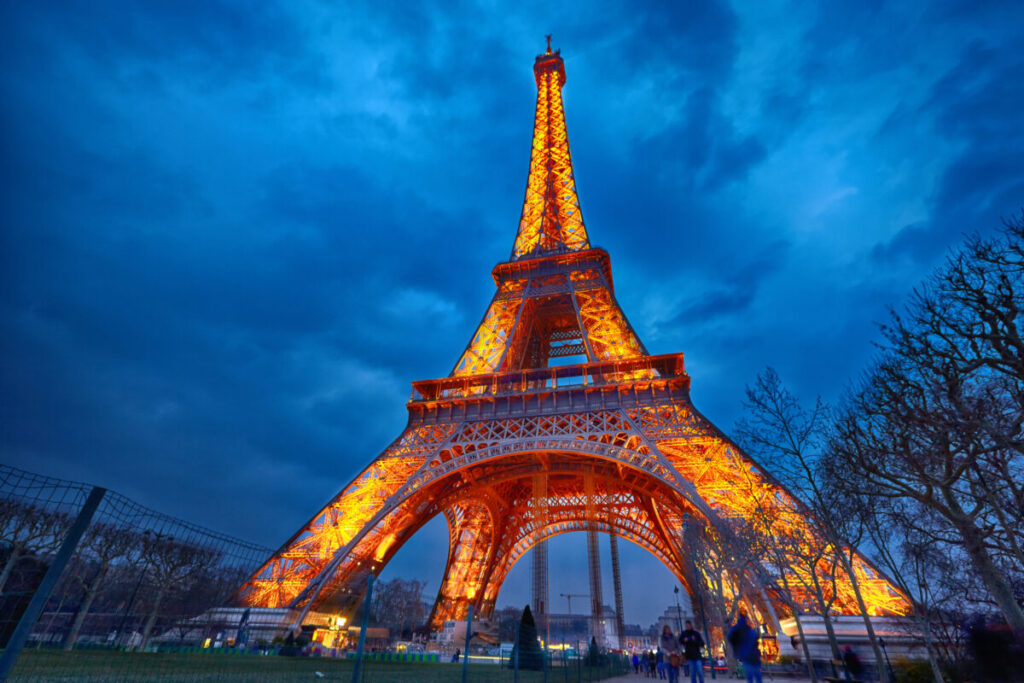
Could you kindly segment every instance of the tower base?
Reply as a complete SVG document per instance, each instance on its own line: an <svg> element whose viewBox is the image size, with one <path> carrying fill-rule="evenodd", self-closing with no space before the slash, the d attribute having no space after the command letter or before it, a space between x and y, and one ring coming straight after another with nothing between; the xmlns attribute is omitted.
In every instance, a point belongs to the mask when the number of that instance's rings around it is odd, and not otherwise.
<svg viewBox="0 0 1024 683"><path fill-rule="evenodd" d="M883 638L890 662L902 658L913 660L924 660L929 657L917 623L910 617L871 617L871 622L877 637ZM849 645L863 662L871 663L873 654L862 616L831 616L831 622L840 651ZM823 618L819 616L803 615L800 620L812 659L829 661L833 658ZM804 653L797 640L799 636L795 618L788 618L780 621L783 633L778 644L780 654L794 656L802 660Z"/></svg>

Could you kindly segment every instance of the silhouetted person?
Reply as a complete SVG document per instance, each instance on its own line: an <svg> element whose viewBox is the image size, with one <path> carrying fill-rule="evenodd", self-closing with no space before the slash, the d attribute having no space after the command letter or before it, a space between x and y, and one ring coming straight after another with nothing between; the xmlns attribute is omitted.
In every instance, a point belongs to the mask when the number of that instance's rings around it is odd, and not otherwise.
<svg viewBox="0 0 1024 683"><path fill-rule="evenodd" d="M847 668L847 669L854 678L859 678L863 672L863 666L858 656L853 651L850 645L844 647L843 660Z"/></svg>
<svg viewBox="0 0 1024 683"><path fill-rule="evenodd" d="M691 621L687 620L685 623L686 628L680 636L680 642L683 646L690 674L690 679L691 683L696 683L699 678L700 683L704 683L704 677L702 669L702 650L704 642L699 632L694 629Z"/></svg>
<svg viewBox="0 0 1024 683"><path fill-rule="evenodd" d="M728 638L738 658L744 665L747 683L762 683L761 666L761 655L758 642L758 633L756 629L751 627L748 623L745 609L741 608L736 623L729 631Z"/></svg>

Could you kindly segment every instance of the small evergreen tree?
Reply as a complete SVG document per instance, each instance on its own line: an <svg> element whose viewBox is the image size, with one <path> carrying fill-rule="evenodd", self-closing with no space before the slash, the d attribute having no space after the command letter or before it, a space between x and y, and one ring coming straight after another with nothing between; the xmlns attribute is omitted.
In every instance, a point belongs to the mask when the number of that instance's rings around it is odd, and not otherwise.
<svg viewBox="0 0 1024 683"><path fill-rule="evenodd" d="M605 662L601 650L596 641L596 636L593 636L589 646L586 658L587 664L589 666L602 666Z"/></svg>
<svg viewBox="0 0 1024 683"><path fill-rule="evenodd" d="M542 670L544 665L543 655L538 638L536 625L528 604L524 609L519 628L518 639L514 644L508 666L512 667L516 665L516 658L518 654L518 669Z"/></svg>

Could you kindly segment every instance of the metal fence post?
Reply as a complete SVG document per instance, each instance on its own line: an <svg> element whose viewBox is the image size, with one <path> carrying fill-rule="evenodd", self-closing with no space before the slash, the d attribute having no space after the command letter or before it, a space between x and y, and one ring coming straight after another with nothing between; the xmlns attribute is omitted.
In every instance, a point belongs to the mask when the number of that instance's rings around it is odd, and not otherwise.
<svg viewBox="0 0 1024 683"><path fill-rule="evenodd" d="M367 583L367 587L362 618L361 627L352 679L353 683L359 683L362 661L371 606L372 591L374 579L372 571L368 576Z"/></svg>
<svg viewBox="0 0 1024 683"><path fill-rule="evenodd" d="M462 677L461 678L462 683L467 683L468 669L469 650L472 633L473 604L471 603L468 608L466 627L466 636L463 657Z"/></svg>
<svg viewBox="0 0 1024 683"><path fill-rule="evenodd" d="M542 653L543 679L543 683L548 683L549 663L549 644L545 640L544 645Z"/></svg>
<svg viewBox="0 0 1024 683"><path fill-rule="evenodd" d="M521 619L516 622L516 632L515 643L513 653L514 675L514 683L519 683L519 669L520 641Z"/></svg>
<svg viewBox="0 0 1024 683"><path fill-rule="evenodd" d="M0 658L0 681L6 681L30 633L42 611L51 593L88 526L106 492L103 488L93 487L75 521L65 537L60 548L29 603Z"/></svg>

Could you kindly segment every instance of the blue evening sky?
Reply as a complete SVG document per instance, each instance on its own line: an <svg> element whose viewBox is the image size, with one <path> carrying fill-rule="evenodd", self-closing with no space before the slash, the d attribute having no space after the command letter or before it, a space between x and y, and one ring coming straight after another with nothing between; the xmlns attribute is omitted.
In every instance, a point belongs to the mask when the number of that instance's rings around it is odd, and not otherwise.
<svg viewBox="0 0 1024 683"><path fill-rule="evenodd" d="M589 3L96 1L8 2L1 8L0 129L2 140L0 458L8 464L115 489L155 508L275 548L402 430L410 381L447 375L494 292L489 269L510 252L524 195L535 92L531 63L551 32L566 61L565 106L582 211L593 243L610 250L620 303L652 353L685 351L696 405L727 432L740 414L744 386L770 363L801 396L835 398L872 356L876 326L969 230L990 231L1024 206L1024 5L1018 2L593 2ZM632 546L624 550L626 621L649 624L671 600L672 577L652 557ZM446 527L436 520L402 550L383 577L425 575L435 591L445 560ZM566 536L552 550L552 599L586 585L584 543ZM513 570L498 605L528 601L528 562Z"/></svg>

